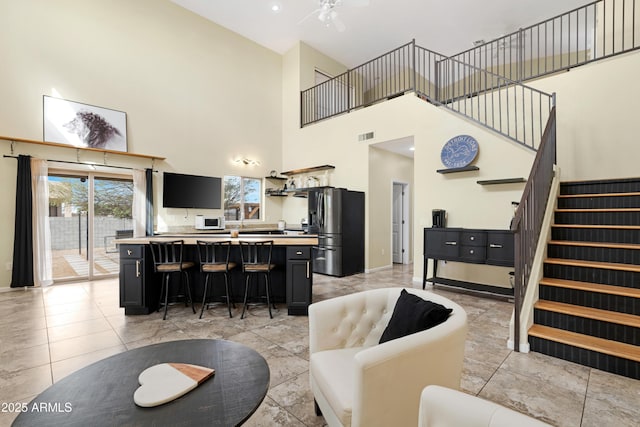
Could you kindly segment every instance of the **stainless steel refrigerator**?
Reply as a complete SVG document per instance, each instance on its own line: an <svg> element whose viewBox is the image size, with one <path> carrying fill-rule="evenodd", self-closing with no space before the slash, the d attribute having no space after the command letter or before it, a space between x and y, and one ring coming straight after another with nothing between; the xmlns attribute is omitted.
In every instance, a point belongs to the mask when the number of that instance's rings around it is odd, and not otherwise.
<svg viewBox="0 0 640 427"><path fill-rule="evenodd" d="M340 277L364 272L364 199L364 193L340 188L320 188L311 190L308 194L308 211L309 233L318 234L318 246L313 248L313 260L314 272L329 275Z"/></svg>

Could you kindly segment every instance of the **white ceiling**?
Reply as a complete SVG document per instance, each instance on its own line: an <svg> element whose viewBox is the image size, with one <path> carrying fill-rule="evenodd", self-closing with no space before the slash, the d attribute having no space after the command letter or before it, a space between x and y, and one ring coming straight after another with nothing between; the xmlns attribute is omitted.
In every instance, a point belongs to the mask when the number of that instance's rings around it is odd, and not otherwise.
<svg viewBox="0 0 640 427"><path fill-rule="evenodd" d="M371 146L399 154L406 157L413 158L414 154L413 148L414 148L414 137L405 137L397 139L390 140L374 144Z"/></svg>
<svg viewBox="0 0 640 427"><path fill-rule="evenodd" d="M302 41L323 53L352 68L415 39L418 45L445 55L452 55L473 47L473 41L483 39L487 41L558 15L590 2L586 0L367 0L343 0L336 10L346 29L340 33L334 26L326 26L316 17L318 13L303 19L319 7L319 0L172 0L173 2L280 54L284 53L294 46L297 41ZM270 9L276 3L281 9L276 13ZM369 6L357 6L366 2Z"/></svg>
<svg viewBox="0 0 640 427"><path fill-rule="evenodd" d="M320 0L170 0L181 6L278 53L284 54L300 40L351 69L415 39L417 45L445 55L453 55L473 47L473 42L481 39L487 41L540 22L589 3L588 0L359 0L344 0L336 9L339 19L344 25L344 31L339 31L332 25L327 26L317 18ZM380 143L375 146L413 158L413 138L402 139ZM277 12L271 10L275 4L281 9Z"/></svg>

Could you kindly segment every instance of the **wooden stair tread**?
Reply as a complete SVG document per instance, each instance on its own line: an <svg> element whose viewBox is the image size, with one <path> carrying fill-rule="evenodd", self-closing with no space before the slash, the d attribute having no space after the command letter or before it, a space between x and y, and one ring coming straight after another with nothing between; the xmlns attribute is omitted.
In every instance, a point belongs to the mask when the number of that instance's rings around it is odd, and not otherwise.
<svg viewBox="0 0 640 427"><path fill-rule="evenodd" d="M634 327L640 327L640 316L624 313L581 306L553 301L540 300L535 303L534 308L542 310L548 311L601 321Z"/></svg>
<svg viewBox="0 0 640 427"><path fill-rule="evenodd" d="M621 243L601 242L574 241L559 240L551 240L547 243L557 245L571 246L592 247L605 248L620 249L631 249L635 250L640 249L640 244Z"/></svg>
<svg viewBox="0 0 640 427"><path fill-rule="evenodd" d="M577 194L563 195L559 195L558 198L584 198L605 197L616 197L623 196L621 197L630 196L640 196L640 192L627 192L623 193L593 193Z"/></svg>
<svg viewBox="0 0 640 427"><path fill-rule="evenodd" d="M640 289L602 284L561 279L543 277L539 283L546 286L551 286L579 290L627 297L640 298Z"/></svg>
<svg viewBox="0 0 640 427"><path fill-rule="evenodd" d="M556 209L555 212L560 213L573 213L580 212L582 213L587 212L591 213L608 212L640 212L640 208L566 208L562 209Z"/></svg>
<svg viewBox="0 0 640 427"><path fill-rule="evenodd" d="M599 262L593 261L588 261L569 259L547 258L544 262L549 264L564 265L579 267L597 268L614 270L636 272L640 272L640 265L616 263Z"/></svg>
<svg viewBox="0 0 640 427"><path fill-rule="evenodd" d="M585 335L555 328L539 325L533 325L529 330L529 335L548 340L561 343L568 345L598 352L605 354L630 360L640 363L640 347L628 344Z"/></svg>
<svg viewBox="0 0 640 427"><path fill-rule="evenodd" d="M552 227L561 228L575 228L586 229L590 228L595 229L610 229L631 230L640 230L640 226L632 225L612 225L590 224L553 224Z"/></svg>

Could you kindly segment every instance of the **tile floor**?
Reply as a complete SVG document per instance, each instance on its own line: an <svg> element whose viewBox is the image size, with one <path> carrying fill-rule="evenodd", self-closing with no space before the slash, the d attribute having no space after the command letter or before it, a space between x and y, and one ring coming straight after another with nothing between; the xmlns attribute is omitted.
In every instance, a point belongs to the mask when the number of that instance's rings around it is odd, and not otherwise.
<svg viewBox="0 0 640 427"><path fill-rule="evenodd" d="M158 312L147 316L125 316L118 306L118 281L111 280L54 286L41 290L0 292L0 403L27 402L50 385L72 372L98 360L129 349L164 341L195 338L224 338L245 344L255 349L265 357L271 369L270 389L262 405L245 425L252 426L323 426L325 421L314 414L313 399L308 386L308 350L307 317L287 315L284 306L269 320L266 309L256 308L242 321L237 310L234 318L228 319L225 307L212 308L200 319L181 305L171 307L166 322ZM456 301L467 310L470 322L463 377L461 386L464 391L502 404L558 426L640 426L640 382L534 353L526 354L511 352L506 346L511 303L437 288L436 292ZM314 301L368 289L390 286L413 286L411 267L397 266L392 269L340 279L314 275ZM16 415L7 411L5 405L0 413L0 426L9 426Z"/></svg>

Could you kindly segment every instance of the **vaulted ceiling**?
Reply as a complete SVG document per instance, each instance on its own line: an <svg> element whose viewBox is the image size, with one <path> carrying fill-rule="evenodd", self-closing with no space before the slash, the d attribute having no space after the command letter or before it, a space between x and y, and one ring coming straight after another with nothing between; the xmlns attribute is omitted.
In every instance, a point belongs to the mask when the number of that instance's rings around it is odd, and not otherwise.
<svg viewBox="0 0 640 427"><path fill-rule="evenodd" d="M171 0L175 3L278 53L283 53L293 47L297 41L302 41L350 68L354 67L415 39L418 45L445 55L452 55L472 47L475 40L491 40L589 3L585 0L359 0L340 0L335 8L337 25L331 19L319 20L321 3L334 0Z"/></svg>

